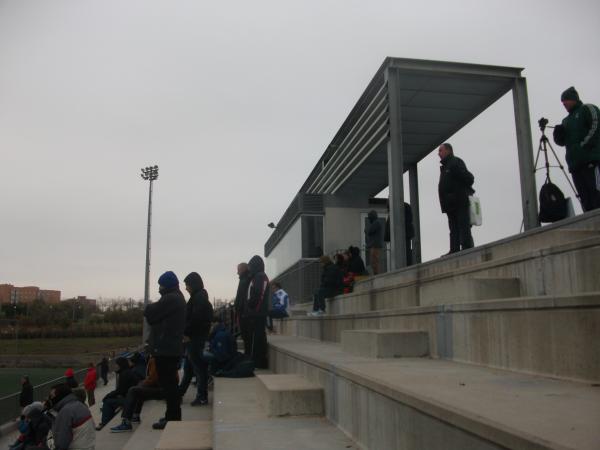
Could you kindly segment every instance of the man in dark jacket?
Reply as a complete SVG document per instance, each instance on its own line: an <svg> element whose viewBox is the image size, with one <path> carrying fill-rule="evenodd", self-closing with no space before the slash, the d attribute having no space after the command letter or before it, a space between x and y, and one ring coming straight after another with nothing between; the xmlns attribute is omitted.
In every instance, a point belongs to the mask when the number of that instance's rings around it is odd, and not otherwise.
<svg viewBox="0 0 600 450"><path fill-rule="evenodd" d="M251 278L247 263L240 263L237 267L237 272L239 280L234 306L236 314L236 319L240 328L241 335L244 345L244 354L249 356L251 355L252 339L252 320L244 315L244 310L247 298L248 288Z"/></svg>
<svg viewBox="0 0 600 450"><path fill-rule="evenodd" d="M371 210L368 214L367 223L365 227L365 240L366 248L369 253L368 260L372 269L373 274L376 275L380 273L380 266L381 250L384 245L384 228L375 210Z"/></svg>
<svg viewBox="0 0 600 450"><path fill-rule="evenodd" d="M269 280L264 271L264 262L260 256L256 255L249 260L248 265L250 278L242 317L247 321L250 334L249 338L250 344L250 352L256 368L268 368L267 356L266 319L268 314L269 302Z"/></svg>
<svg viewBox="0 0 600 450"><path fill-rule="evenodd" d="M135 373L128 360L124 357L120 357L115 360L118 367L116 371L117 377L117 382L116 389L110 392L103 398L101 410L102 414L101 421L95 429L100 430L115 416L117 409L125 404L125 401L129 388L137 385L140 379Z"/></svg>
<svg viewBox="0 0 600 450"><path fill-rule="evenodd" d="M329 256L324 255L320 257L320 262L322 266L321 282L320 286L314 294L313 299L313 311L311 315L315 315L316 316L324 314L326 308L325 299L341 294L343 291L343 273L337 264L334 264Z"/></svg>
<svg viewBox="0 0 600 450"><path fill-rule="evenodd" d="M184 280L187 292L191 295L187 303L186 314L186 323L184 331L185 350L187 362L179 389L181 396L185 395L191 381L192 375L196 375L197 387L197 392L195 400L191 402L192 406L206 405L208 401L207 385L208 381L208 365L203 358L204 347L210 331L213 314L213 307L209 300L208 294L204 287L203 280L198 273L192 271Z"/></svg>
<svg viewBox="0 0 600 450"><path fill-rule="evenodd" d="M181 398L179 394L177 375L179 361L183 353L183 336L186 314L186 303L183 295L179 289L179 283L177 277L171 270L162 274L158 281L161 298L156 302L146 306L144 314L151 328L148 340L150 354L155 357L159 384L163 390L167 405L166 413L164 419L153 424L153 429L164 429L168 421L181 421Z"/></svg>
<svg viewBox="0 0 600 450"><path fill-rule="evenodd" d="M584 211L589 211L600 207L600 111L598 107L592 104L582 104L578 94L573 86L562 93L561 100L569 115L563 119L562 124L555 127L553 134L554 140L558 146L566 146L566 160L570 171Z"/></svg>
<svg viewBox="0 0 600 450"><path fill-rule="evenodd" d="M450 232L450 249L449 253L453 253L470 248L474 246L471 230L469 206L469 196L474 193L472 186L474 182L474 176L468 171L464 162L453 154L453 147L448 143L443 143L437 151L441 161L439 186L438 186L439 198L442 212L447 214Z"/></svg>

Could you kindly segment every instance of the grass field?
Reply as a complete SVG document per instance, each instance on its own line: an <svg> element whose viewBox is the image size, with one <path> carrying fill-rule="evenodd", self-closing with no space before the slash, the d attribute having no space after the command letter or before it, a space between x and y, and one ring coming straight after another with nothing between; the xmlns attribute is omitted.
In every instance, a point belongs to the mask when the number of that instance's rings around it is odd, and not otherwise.
<svg viewBox="0 0 600 450"><path fill-rule="evenodd" d="M18 353L20 355L56 355L73 354L96 353L108 353L114 349L129 347L136 347L141 344L142 336L134 336L132 337L108 337L100 338L96 337L88 338L40 339L20 339L17 344L16 340L0 340L0 355L13 355Z"/></svg>
<svg viewBox="0 0 600 450"><path fill-rule="evenodd" d="M65 368L42 368L38 369L28 368L0 368L0 397L20 392L21 388L20 381L22 375L28 375L33 385L40 384L50 380L64 376Z"/></svg>
<svg viewBox="0 0 600 450"><path fill-rule="evenodd" d="M24 339L18 341L18 355L24 359L28 356L39 356L41 361L44 355L59 357L54 359L60 361L60 356L89 355L89 360L98 362L104 354L109 355L112 351L127 348L132 349L138 347L141 342L141 336L128 337L85 338L63 339ZM0 397L20 391L20 379L22 375L28 375L33 385L40 384L64 376L66 366L56 368L16 368L12 367L0 368ZM0 340L0 357L9 361L8 366L13 365L11 355L17 354L17 343L13 340ZM71 367L76 371L85 367L83 363L81 367ZM88 360L88 356L84 356L81 360Z"/></svg>

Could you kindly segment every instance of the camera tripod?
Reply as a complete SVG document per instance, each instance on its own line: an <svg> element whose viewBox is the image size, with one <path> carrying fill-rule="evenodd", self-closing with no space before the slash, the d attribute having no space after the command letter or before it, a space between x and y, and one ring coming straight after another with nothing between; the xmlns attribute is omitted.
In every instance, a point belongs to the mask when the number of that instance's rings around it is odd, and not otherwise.
<svg viewBox="0 0 600 450"><path fill-rule="evenodd" d="M541 132L542 132L534 165L534 174L539 170L546 169L546 181L550 183L550 168L560 168L573 192L581 205L581 200L576 190L566 172L557 155L549 141L545 133L545 129L549 120L541 118L538 122ZM558 165L550 165L548 155L548 147L550 150ZM540 156L543 152L545 164L538 168L538 163Z"/></svg>

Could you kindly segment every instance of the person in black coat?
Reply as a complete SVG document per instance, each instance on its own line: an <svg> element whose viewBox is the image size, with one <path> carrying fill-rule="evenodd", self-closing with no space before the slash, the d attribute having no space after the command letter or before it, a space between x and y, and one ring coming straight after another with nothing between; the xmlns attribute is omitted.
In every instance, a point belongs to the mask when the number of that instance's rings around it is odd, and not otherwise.
<svg viewBox="0 0 600 450"><path fill-rule="evenodd" d="M118 368L116 369L117 379L116 389L110 392L103 397L101 409L102 413L101 421L96 428L98 430L102 429L114 416L118 408L124 406L128 390L132 387L137 385L140 380L129 361L125 357L120 357L115 360Z"/></svg>
<svg viewBox="0 0 600 450"><path fill-rule="evenodd" d="M100 367L100 377L101 377L103 381L105 386L107 385L108 381L107 376L108 378L109 364L107 357L103 357L99 365Z"/></svg>
<svg viewBox="0 0 600 450"><path fill-rule="evenodd" d="M367 275L368 273L365 266L364 262L360 254L360 249L354 246L350 246L348 249L349 256L348 265L348 271L352 273L356 276L360 276Z"/></svg>
<svg viewBox="0 0 600 450"><path fill-rule="evenodd" d="M237 267L237 272L239 279L237 291L234 306L239 327L244 346L244 354L250 356L252 351L252 320L244 315L244 309L247 298L248 288L251 279L251 275L247 263L240 263Z"/></svg>
<svg viewBox="0 0 600 450"><path fill-rule="evenodd" d="M19 399L19 403L22 408L32 403L33 403L33 387L27 375L23 375L21 379L21 383L22 387Z"/></svg>
<svg viewBox="0 0 600 450"><path fill-rule="evenodd" d="M320 315L324 313L326 308L325 299L341 294L343 291L343 273L337 265L333 263L329 256L324 255L319 258L322 265L321 283L313 297L313 311L312 315Z"/></svg>
<svg viewBox="0 0 600 450"><path fill-rule="evenodd" d="M254 255L248 263L249 275L249 282L245 301L243 307L242 317L247 323L249 334L248 338L250 346L250 353L256 368L268 368L267 353L268 351L266 333L266 323L269 305L269 293L270 291L269 280L264 271L264 261L260 256Z"/></svg>
<svg viewBox="0 0 600 450"><path fill-rule="evenodd" d="M205 343L210 332L213 315L213 307L209 300L208 294L204 287L203 280L198 273L192 271L184 280L190 298L187 303L186 312L186 322L184 332L184 336L187 364L185 364L184 375L179 386L179 394L183 397L189 386L193 375L197 377L197 392L195 400L191 402L192 406L204 405L208 403L208 365L203 358Z"/></svg>
<svg viewBox="0 0 600 450"><path fill-rule="evenodd" d="M469 196L475 193L473 189L474 177L468 170L464 162L453 154L453 148L448 142L439 146L438 153L441 163L438 190L441 208L442 212L447 214L450 232L450 249L449 253L453 253L470 248L474 246L471 230L469 206Z"/></svg>
<svg viewBox="0 0 600 450"><path fill-rule="evenodd" d="M178 365L183 352L183 341L186 313L186 303L183 295L179 289L179 282L176 276L171 270L162 274L158 280L161 297L159 301L147 305L144 311L144 315L151 328L148 340L148 346L150 354L155 357L159 384L163 390L167 405L166 413L163 421L159 421L153 424L153 429L164 429L168 421L181 421L181 398L179 394L177 377Z"/></svg>

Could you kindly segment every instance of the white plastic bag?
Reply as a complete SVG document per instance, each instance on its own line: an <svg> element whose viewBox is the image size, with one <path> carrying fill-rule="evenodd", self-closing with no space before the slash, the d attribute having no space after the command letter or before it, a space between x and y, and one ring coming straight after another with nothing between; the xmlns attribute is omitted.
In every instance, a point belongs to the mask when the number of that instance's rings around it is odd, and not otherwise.
<svg viewBox="0 0 600 450"><path fill-rule="evenodd" d="M471 195L469 198L470 220L471 225L478 226L482 226L482 215L480 199L475 195Z"/></svg>

